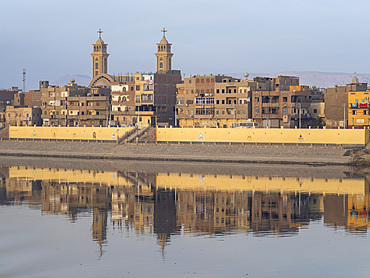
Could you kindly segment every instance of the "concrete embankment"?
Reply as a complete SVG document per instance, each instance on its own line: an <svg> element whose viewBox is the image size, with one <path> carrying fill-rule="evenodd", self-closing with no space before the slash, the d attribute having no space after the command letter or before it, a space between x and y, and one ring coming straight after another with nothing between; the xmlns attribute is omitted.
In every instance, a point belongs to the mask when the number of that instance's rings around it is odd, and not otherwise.
<svg viewBox="0 0 370 278"><path fill-rule="evenodd" d="M350 165L354 162L353 158L349 155L350 151L346 149L331 147L309 147L287 146L269 146L215 145L177 145L143 144L136 145L132 144L118 145L111 143L101 143L45 141L14 141L4 140L0 142L0 155L9 156L45 157L66 158L93 159L137 160L148 161L167 161L229 163L283 164L312 165Z"/></svg>

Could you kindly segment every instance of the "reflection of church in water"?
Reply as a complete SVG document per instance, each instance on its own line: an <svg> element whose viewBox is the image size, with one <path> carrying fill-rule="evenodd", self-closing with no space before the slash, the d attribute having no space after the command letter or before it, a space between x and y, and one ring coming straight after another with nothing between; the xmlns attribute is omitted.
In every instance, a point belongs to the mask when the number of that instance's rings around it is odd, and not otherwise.
<svg viewBox="0 0 370 278"><path fill-rule="evenodd" d="M185 233L215 235L241 232L255 235L274 234L297 234L300 228L315 220L324 219L324 223L329 226L342 227L349 231L353 230L367 232L370 206L368 189L369 185L366 179L327 179L207 175L168 173L149 174L137 172L120 172L47 168L10 167L1 169L0 204L28 204L33 207L40 203L42 213L54 213L66 215L73 221L78 221L79 215L87 212L92 213L92 237L99 245L101 255L107 240L107 226L111 224L114 228L130 230L137 234L156 234L158 243L163 250L167 242L181 231ZM195 185L201 181L205 187L200 188ZM321 191L324 183L327 191Z"/></svg>

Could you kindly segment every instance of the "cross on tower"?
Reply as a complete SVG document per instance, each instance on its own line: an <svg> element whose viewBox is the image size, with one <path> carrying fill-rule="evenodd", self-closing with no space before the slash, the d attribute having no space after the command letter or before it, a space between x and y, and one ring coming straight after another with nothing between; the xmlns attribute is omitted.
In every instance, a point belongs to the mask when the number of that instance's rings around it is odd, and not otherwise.
<svg viewBox="0 0 370 278"><path fill-rule="evenodd" d="M163 32L163 37L165 37L165 32L166 32L168 31L164 28L160 31Z"/></svg>
<svg viewBox="0 0 370 278"><path fill-rule="evenodd" d="M101 38L101 33L102 33L104 32L100 29L96 32L99 33L99 38Z"/></svg>

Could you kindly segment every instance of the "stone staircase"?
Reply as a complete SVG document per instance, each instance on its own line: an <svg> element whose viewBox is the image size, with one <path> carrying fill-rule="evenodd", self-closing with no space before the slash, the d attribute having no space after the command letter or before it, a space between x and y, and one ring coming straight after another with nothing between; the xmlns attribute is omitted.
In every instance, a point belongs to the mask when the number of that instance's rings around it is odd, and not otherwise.
<svg viewBox="0 0 370 278"><path fill-rule="evenodd" d="M6 139L5 140L9 139L9 126L4 127L0 128L0 139L2 140Z"/></svg>
<svg viewBox="0 0 370 278"><path fill-rule="evenodd" d="M140 137L139 142L140 143L156 143L156 128L154 127L150 127L148 131Z"/></svg>
<svg viewBox="0 0 370 278"><path fill-rule="evenodd" d="M136 127L130 131L127 132L122 136L118 139L118 144L122 144L127 143L128 139L129 138L135 133L137 132L138 128L139 127Z"/></svg>
<svg viewBox="0 0 370 278"><path fill-rule="evenodd" d="M149 131L151 127L146 127L139 129L132 133L125 141L128 143L132 143L139 142L142 137Z"/></svg>

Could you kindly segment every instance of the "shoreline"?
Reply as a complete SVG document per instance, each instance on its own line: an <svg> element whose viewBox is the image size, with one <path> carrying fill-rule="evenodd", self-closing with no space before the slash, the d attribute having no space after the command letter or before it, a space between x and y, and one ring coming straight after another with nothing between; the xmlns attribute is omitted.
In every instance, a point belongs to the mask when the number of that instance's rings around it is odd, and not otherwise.
<svg viewBox="0 0 370 278"><path fill-rule="evenodd" d="M108 143L76 142L61 142L55 141L49 142L27 141L14 141L2 140L0 143L0 156L31 157L49 158L111 160L142 161L154 162L219 163L250 164L281 165L334 166L346 166L365 167L369 165L368 160L359 158L356 152L363 150L358 148L348 149L324 147L280 146L253 146L225 145L221 146L207 145L148 144L131 144L119 145Z"/></svg>

